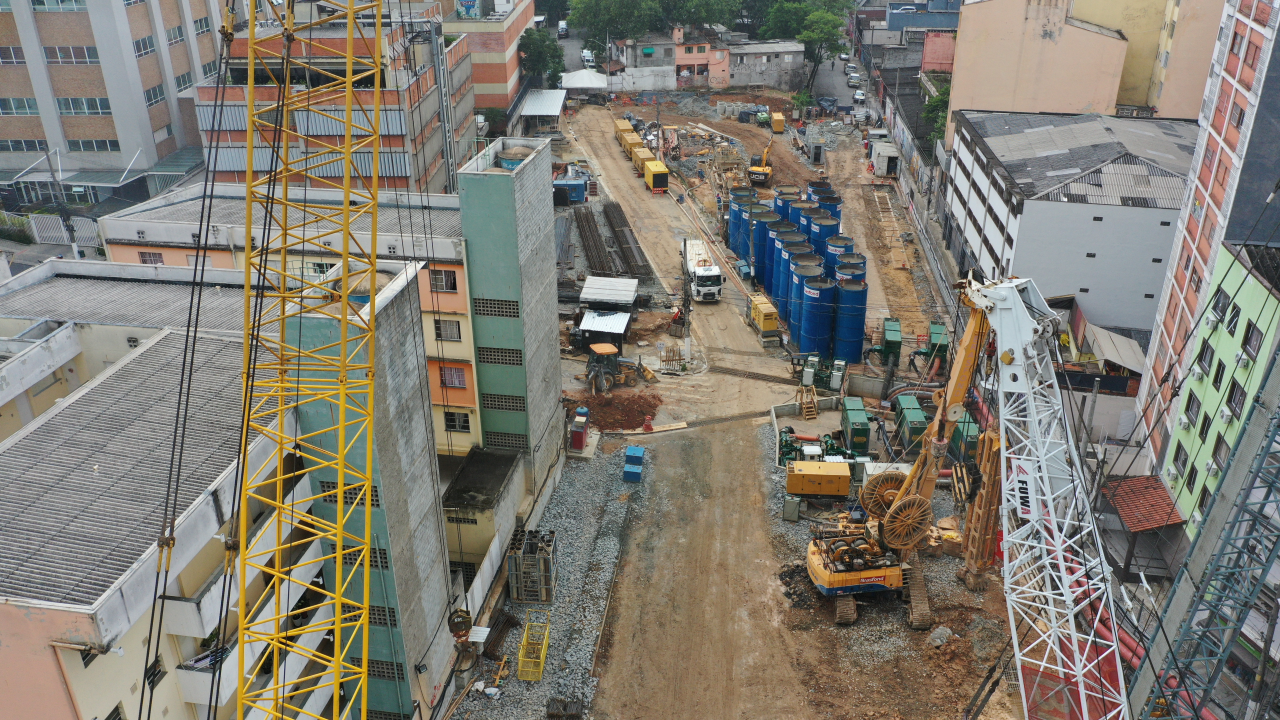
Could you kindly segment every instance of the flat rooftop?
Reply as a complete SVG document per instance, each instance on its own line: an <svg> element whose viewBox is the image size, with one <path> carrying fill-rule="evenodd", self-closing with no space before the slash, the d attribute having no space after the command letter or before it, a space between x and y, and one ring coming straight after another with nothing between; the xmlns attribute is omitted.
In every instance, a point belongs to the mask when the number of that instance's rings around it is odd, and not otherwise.
<svg viewBox="0 0 1280 720"><path fill-rule="evenodd" d="M152 267L118 263L54 260L35 267L0 284L0 316L49 319L135 327L187 328L191 293L191 283L129 278L131 274L146 275ZM244 308L243 287L217 285L203 289L199 327L203 330L242 331ZM172 268L174 276L191 276L191 268Z"/></svg>
<svg viewBox="0 0 1280 720"><path fill-rule="evenodd" d="M182 359L183 334L173 331L161 333L32 422L0 446L0 597L82 605L93 604L153 546L161 524ZM193 431L187 434L177 506L180 513L189 507L236 458L241 405L240 378L243 350L240 339L201 335L194 345L196 371L191 378L190 408Z"/></svg>
<svg viewBox="0 0 1280 720"><path fill-rule="evenodd" d="M961 111L1027 198L1096 204L1180 209L1199 129L1195 123L1153 119L1119 118L1094 114L1078 115Z"/></svg>
<svg viewBox="0 0 1280 720"><path fill-rule="evenodd" d="M468 508L480 510L492 509L500 497L510 475L521 455L518 451L510 451L474 448L456 470L442 500L444 508ZM448 479L442 466L442 480Z"/></svg>

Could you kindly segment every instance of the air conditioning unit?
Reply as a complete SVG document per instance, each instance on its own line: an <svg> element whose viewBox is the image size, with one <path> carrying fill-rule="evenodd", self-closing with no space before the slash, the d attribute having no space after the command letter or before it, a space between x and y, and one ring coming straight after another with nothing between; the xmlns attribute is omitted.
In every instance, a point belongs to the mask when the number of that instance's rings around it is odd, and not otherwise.
<svg viewBox="0 0 1280 720"><path fill-rule="evenodd" d="M1215 462L1211 459L1206 462L1204 468L1205 472L1208 477L1217 477L1220 473L1219 469Z"/></svg>
<svg viewBox="0 0 1280 720"><path fill-rule="evenodd" d="M1220 318L1214 314L1210 314L1206 319L1206 333L1212 333L1218 326L1220 322Z"/></svg>
<svg viewBox="0 0 1280 720"><path fill-rule="evenodd" d="M1190 371L1191 377L1196 381L1200 381L1204 379L1205 373L1203 369L1197 365L1193 365Z"/></svg>
<svg viewBox="0 0 1280 720"><path fill-rule="evenodd" d="M1191 422L1186 415L1179 415L1177 422L1181 429L1186 430L1191 427Z"/></svg>
<svg viewBox="0 0 1280 720"><path fill-rule="evenodd" d="M1165 468L1164 473L1165 477L1171 482L1175 480L1179 474L1177 469L1173 464Z"/></svg>
<svg viewBox="0 0 1280 720"><path fill-rule="evenodd" d="M1219 412L1219 418L1222 423L1229 425L1235 418L1234 412L1228 407L1222 407Z"/></svg>
<svg viewBox="0 0 1280 720"><path fill-rule="evenodd" d="M1252 362L1252 358L1248 357L1250 356L1242 350L1236 353L1235 358L1236 365L1240 368L1244 369L1248 369Z"/></svg>

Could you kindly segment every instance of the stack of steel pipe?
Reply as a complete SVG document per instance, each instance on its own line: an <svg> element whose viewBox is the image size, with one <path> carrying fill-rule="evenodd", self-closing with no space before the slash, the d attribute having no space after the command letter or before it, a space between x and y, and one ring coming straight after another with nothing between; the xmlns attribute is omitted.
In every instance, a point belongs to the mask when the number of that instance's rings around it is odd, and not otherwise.
<svg viewBox="0 0 1280 720"><path fill-rule="evenodd" d="M587 207L579 206L574 213L576 223L590 270L593 274L606 275L612 275L616 273L616 268L600 234L593 211Z"/></svg>

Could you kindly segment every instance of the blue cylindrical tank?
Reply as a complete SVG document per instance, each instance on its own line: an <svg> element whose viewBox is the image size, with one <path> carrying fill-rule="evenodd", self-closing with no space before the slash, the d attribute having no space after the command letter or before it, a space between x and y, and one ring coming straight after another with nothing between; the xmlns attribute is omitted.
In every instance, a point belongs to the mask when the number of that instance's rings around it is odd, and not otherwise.
<svg viewBox="0 0 1280 720"><path fill-rule="evenodd" d="M824 257L824 267L826 264L827 240L837 234L839 229L839 221L829 217L813 217L810 222L810 241L814 248L814 252Z"/></svg>
<svg viewBox="0 0 1280 720"><path fill-rule="evenodd" d="M842 217L841 212L843 200L840 196L834 194L821 197L817 200L822 208L828 210L832 217L839 219Z"/></svg>
<svg viewBox="0 0 1280 720"><path fill-rule="evenodd" d="M812 277L804 281L800 340L797 344L800 354L817 353L823 357L830 356L836 285L833 280L823 277Z"/></svg>
<svg viewBox="0 0 1280 720"><path fill-rule="evenodd" d="M826 211L818 207L816 203L808 202L809 206L802 209L800 215L800 221L798 224L798 231L804 232L812 237L812 231L810 225L812 219L819 217L827 217Z"/></svg>
<svg viewBox="0 0 1280 720"><path fill-rule="evenodd" d="M809 200L813 199L812 193L814 189L827 189L831 188L831 184L829 181L817 180L812 180L807 182L807 188L805 197Z"/></svg>
<svg viewBox="0 0 1280 720"><path fill-rule="evenodd" d="M800 194L804 189L797 185L777 185L773 187L773 192L776 194Z"/></svg>
<svg viewBox="0 0 1280 720"><path fill-rule="evenodd" d="M791 267L791 257L796 254L807 253L811 251L811 246L806 243L794 241L788 238L797 238L802 236L796 232L780 233L779 239L783 242L774 268L773 291L772 295L779 319L785 322L788 316L786 311L790 293L789 280L789 274Z"/></svg>
<svg viewBox="0 0 1280 720"><path fill-rule="evenodd" d="M834 277L837 281L852 280L865 281L866 277L866 270L865 263L860 262L858 263L843 263L836 266L834 270Z"/></svg>
<svg viewBox="0 0 1280 720"><path fill-rule="evenodd" d="M751 218L753 224L752 245L752 259L754 276L758 287L764 280L764 272L769 246L768 238L769 236L768 225L779 221L778 215L770 210L762 212L753 212Z"/></svg>
<svg viewBox="0 0 1280 720"><path fill-rule="evenodd" d="M809 209L818 208L817 204L811 201L805 200L797 200L790 203L788 220L798 226L798 231L808 234L808 228L807 219L802 223L802 212Z"/></svg>
<svg viewBox="0 0 1280 720"><path fill-rule="evenodd" d="M836 259L837 264L852 263L866 263L866 256L860 253L851 251L840 255Z"/></svg>
<svg viewBox="0 0 1280 720"><path fill-rule="evenodd" d="M842 280L837 283L836 302L836 313L833 340L833 358L844 360L851 364L861 363L864 343L866 310L868 292L866 283L858 280Z"/></svg>
<svg viewBox="0 0 1280 720"><path fill-rule="evenodd" d="M740 225L744 215L744 208L751 203L755 195L754 189L748 188L735 188L730 190L730 202L728 236L728 247L736 253L740 230Z"/></svg>
<svg viewBox="0 0 1280 720"><path fill-rule="evenodd" d="M824 256L824 266L829 277L832 276L836 267L840 264L837 259L840 255L848 253L852 251L853 243L852 239L847 236L837 234L826 239L826 252Z"/></svg>
<svg viewBox="0 0 1280 720"><path fill-rule="evenodd" d="M800 200L800 196L793 192L781 192L773 196L773 211L784 218L791 219L791 203Z"/></svg>
<svg viewBox="0 0 1280 720"><path fill-rule="evenodd" d="M810 199L820 204L827 198L837 196L837 191L831 188L813 188L810 192Z"/></svg>
<svg viewBox="0 0 1280 720"><path fill-rule="evenodd" d="M752 201L753 203L744 207L740 226L736 253L740 259L750 259L755 228L752 222L752 217L759 214L770 212L769 206Z"/></svg>
<svg viewBox="0 0 1280 720"><path fill-rule="evenodd" d="M803 291L804 281L812 278L821 277L821 267L811 265L795 265L793 255L793 264L789 276L788 323L793 343L799 344L799 340L801 333L801 316L804 296Z"/></svg>
<svg viewBox="0 0 1280 720"><path fill-rule="evenodd" d="M762 286L770 297L775 297L775 268L784 243L780 235L795 231L795 225L786 221L779 220L768 225L768 238L766 250L766 259Z"/></svg>

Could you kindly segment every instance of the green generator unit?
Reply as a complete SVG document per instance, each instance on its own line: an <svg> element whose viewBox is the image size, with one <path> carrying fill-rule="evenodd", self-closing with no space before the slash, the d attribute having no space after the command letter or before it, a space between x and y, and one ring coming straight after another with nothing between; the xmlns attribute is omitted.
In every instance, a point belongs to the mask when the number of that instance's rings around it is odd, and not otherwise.
<svg viewBox="0 0 1280 720"><path fill-rule="evenodd" d="M980 428L968 412L966 411L963 417L956 425L951 437L950 444L951 450L955 457L965 461L976 461Z"/></svg>
<svg viewBox="0 0 1280 720"><path fill-rule="evenodd" d="M844 398L841 419L841 428L843 432L845 448L854 453L864 454L868 451L870 438L870 423L861 397L852 396Z"/></svg>
<svg viewBox="0 0 1280 720"><path fill-rule="evenodd" d="M919 450L921 446L921 440L927 432L928 420L916 397L909 395L900 395L894 399L896 430L899 441L905 451Z"/></svg>
<svg viewBox="0 0 1280 720"><path fill-rule="evenodd" d="M888 317L883 320L883 336L881 357L885 365L888 365L888 357L893 356L901 358L901 349L902 341L900 321L896 318Z"/></svg>
<svg viewBox="0 0 1280 720"><path fill-rule="evenodd" d="M942 362L941 368L945 371L947 362L949 346L949 336L945 324L938 322L931 322L929 328L929 345L927 349L930 358L940 358Z"/></svg>

